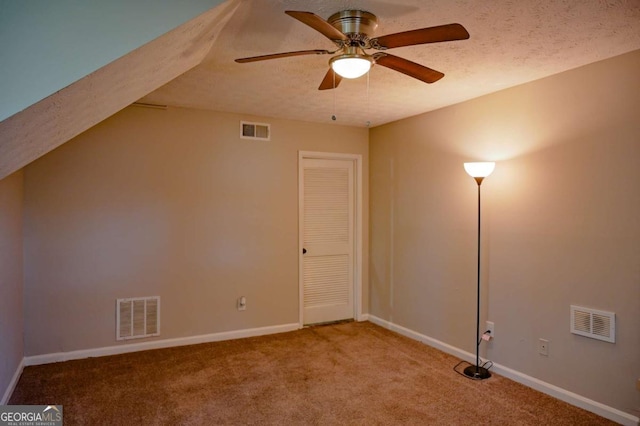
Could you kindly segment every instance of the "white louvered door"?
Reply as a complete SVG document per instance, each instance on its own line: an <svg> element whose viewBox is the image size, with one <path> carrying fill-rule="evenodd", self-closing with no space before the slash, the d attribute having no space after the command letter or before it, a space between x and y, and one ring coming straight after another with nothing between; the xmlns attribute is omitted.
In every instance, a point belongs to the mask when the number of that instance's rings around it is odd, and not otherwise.
<svg viewBox="0 0 640 426"><path fill-rule="evenodd" d="M302 186L303 196L301 209L302 215L302 244L305 252L302 257L302 284L303 324L313 324L354 318L354 164L351 160L307 159L303 160Z"/></svg>

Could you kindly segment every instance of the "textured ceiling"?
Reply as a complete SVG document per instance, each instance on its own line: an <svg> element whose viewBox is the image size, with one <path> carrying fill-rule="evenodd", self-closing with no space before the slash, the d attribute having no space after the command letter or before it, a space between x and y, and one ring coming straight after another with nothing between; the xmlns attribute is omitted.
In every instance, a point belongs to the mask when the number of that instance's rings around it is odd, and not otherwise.
<svg viewBox="0 0 640 426"><path fill-rule="evenodd" d="M198 66L141 99L140 102L197 108L316 122L330 123L335 113L338 124L357 126L375 126L422 113L621 54L640 48L640 0L548 0L536 1L506 0L405 0L396 2L372 0L257 0L243 1L222 31L206 59ZM315 30L284 14L285 10L310 11L325 19L335 12L347 9L372 11L378 18L379 24L374 36L457 22L468 30L471 37L467 40L398 48L388 52L443 72L446 77L433 84L427 84L384 67L374 66L369 75L355 80L344 80L336 90L317 91L318 87L328 68L329 55L309 55L242 64L234 62L236 58L307 49L335 49L334 44Z"/></svg>

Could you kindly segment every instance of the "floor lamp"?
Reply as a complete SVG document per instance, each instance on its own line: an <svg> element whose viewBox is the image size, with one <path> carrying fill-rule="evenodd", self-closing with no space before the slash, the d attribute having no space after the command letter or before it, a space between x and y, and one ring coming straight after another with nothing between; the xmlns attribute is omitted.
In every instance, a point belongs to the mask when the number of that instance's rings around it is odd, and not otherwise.
<svg viewBox="0 0 640 426"><path fill-rule="evenodd" d="M480 190L482 181L493 172L495 166L495 162L472 162L470 163L464 163L464 168L469 175L474 178L477 183L478 189L478 218L477 241L477 305L476 328L476 361L475 365L470 365L463 370L464 376L477 380L482 380L491 377L489 370L483 366L480 366L479 349L481 341L480 334L480 292L481 274L480 274L481 260L481 194Z"/></svg>

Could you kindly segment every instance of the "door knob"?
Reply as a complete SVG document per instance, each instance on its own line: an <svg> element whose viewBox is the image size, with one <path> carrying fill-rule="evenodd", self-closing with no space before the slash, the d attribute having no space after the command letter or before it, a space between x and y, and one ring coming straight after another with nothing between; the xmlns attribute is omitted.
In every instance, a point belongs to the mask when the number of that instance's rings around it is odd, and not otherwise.
<svg viewBox="0 0 640 426"><path fill-rule="evenodd" d="M303 247L302 253L305 254L306 254L307 250L304 248Z"/></svg>

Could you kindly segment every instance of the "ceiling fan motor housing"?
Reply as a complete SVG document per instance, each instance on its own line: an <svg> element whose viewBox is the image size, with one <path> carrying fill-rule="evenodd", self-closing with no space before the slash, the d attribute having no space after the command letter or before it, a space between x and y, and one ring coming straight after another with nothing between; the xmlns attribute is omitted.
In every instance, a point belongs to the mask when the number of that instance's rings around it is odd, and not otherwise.
<svg viewBox="0 0 640 426"><path fill-rule="evenodd" d="M330 16L327 21L334 27L350 38L351 40L365 44L370 36L374 33L378 25L377 18L375 15L369 12L357 10L343 10L345 11L338 12Z"/></svg>

